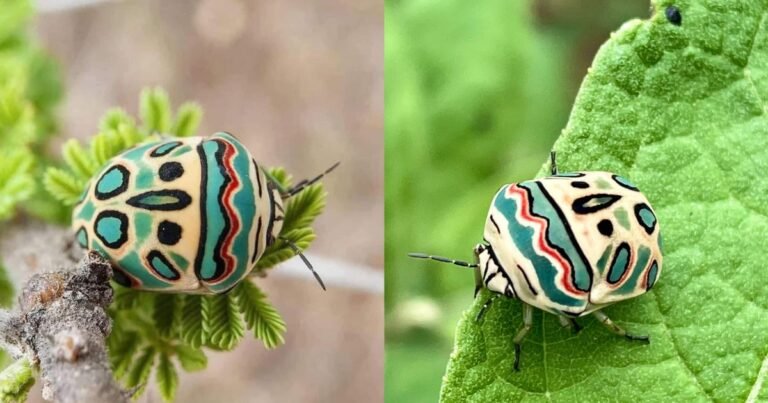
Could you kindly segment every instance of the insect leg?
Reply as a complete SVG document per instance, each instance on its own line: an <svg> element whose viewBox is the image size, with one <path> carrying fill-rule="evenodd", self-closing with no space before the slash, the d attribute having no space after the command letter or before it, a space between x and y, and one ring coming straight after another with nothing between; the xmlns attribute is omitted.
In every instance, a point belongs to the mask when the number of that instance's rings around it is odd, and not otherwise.
<svg viewBox="0 0 768 403"><path fill-rule="evenodd" d="M492 303L500 294L493 294L484 304L481 308L476 317L476 322L480 322L485 313Z"/></svg>
<svg viewBox="0 0 768 403"><path fill-rule="evenodd" d="M559 316L560 315L557 316L560 322L563 327L567 327L575 334L579 333L579 332L582 328L582 326L578 324L575 319L570 318L563 316Z"/></svg>
<svg viewBox="0 0 768 403"><path fill-rule="evenodd" d="M519 371L519 367L521 351L521 344L523 340L527 334L530 330L532 326L533 307L527 304L523 304L523 327L518 331L513 340L515 349L514 371Z"/></svg>
<svg viewBox="0 0 768 403"><path fill-rule="evenodd" d="M630 340L643 341L641 342L649 343L649 337L645 335L635 335L628 333L604 314L602 311L596 311L592 314L603 324L612 332L620 336L622 336Z"/></svg>

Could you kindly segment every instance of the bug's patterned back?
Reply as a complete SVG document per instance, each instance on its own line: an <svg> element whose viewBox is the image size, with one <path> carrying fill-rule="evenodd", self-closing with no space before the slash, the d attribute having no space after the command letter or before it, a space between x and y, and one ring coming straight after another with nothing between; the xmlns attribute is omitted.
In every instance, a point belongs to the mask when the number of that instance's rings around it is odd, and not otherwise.
<svg viewBox="0 0 768 403"><path fill-rule="evenodd" d="M642 294L651 288L660 274L662 266L661 237L656 217L646 197L625 178L606 172L562 173L541 179L503 186L493 199L484 231L485 240L491 245L485 259L481 254L481 269L485 285L492 290L516 297L529 304L550 312L581 316L607 305Z"/></svg>
<svg viewBox="0 0 768 403"><path fill-rule="evenodd" d="M163 141L140 145L113 158L91 183L73 212L73 225L80 246L98 251L111 261L116 270L116 281L131 287L161 291L200 293L220 293L228 290L247 275L266 247L269 236L280 232L280 196L268 184L267 179L246 148L228 133L218 133L208 138L196 137Z"/></svg>

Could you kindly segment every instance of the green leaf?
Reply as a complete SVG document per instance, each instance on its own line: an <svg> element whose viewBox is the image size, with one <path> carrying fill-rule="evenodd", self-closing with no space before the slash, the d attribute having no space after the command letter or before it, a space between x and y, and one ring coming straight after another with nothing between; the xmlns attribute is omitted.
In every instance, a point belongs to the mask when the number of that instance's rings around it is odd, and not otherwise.
<svg viewBox="0 0 768 403"><path fill-rule="evenodd" d="M284 343L284 334L286 330L285 323L277 311L267 300L267 296L252 282L246 279L239 284L232 292L236 294L240 311L244 316L247 328L253 330L256 337L261 340L266 348L271 349L276 347Z"/></svg>
<svg viewBox="0 0 768 403"><path fill-rule="evenodd" d="M111 108L102 117L99 124L99 131L103 133L111 131L119 131L120 128L124 126L135 126L135 121L123 108Z"/></svg>
<svg viewBox="0 0 768 403"><path fill-rule="evenodd" d="M590 316L580 320L585 329L575 336L560 327L553 315L535 313L532 331L522 345L521 372L513 372L513 336L522 324L520 302L497 298L480 324L474 318L490 293L483 291L458 325L455 347L444 380L440 401L589 401L740 401L765 399L768 382L768 277L763 256L768 240L768 178L764 174L768 166L768 4L764 1L664 1L654 1L655 14L647 21L629 21L602 46L578 94L567 127L555 145L560 171L607 170L626 176L642 189L654 206L665 241L664 270L652 292L606 308L605 313L628 331L650 335L651 345L635 344L610 333ZM678 27L667 20L665 10L673 4L680 8L683 23Z"/></svg>
<svg viewBox="0 0 768 403"><path fill-rule="evenodd" d="M133 364L127 377L126 382L126 386L130 388L139 387L136 393L137 396L142 394L153 367L157 353L153 347L147 347Z"/></svg>
<svg viewBox="0 0 768 403"><path fill-rule="evenodd" d="M230 350L234 348L243 336L244 332L244 326L242 318L238 312L237 302L235 296L231 293L221 295L207 296L202 298L202 303L203 329L206 345L212 348L223 350Z"/></svg>
<svg viewBox="0 0 768 403"><path fill-rule="evenodd" d="M108 340L110 364L116 379L120 379L127 375L134 357L140 346L141 340L140 333L124 330L115 326Z"/></svg>
<svg viewBox="0 0 768 403"><path fill-rule="evenodd" d="M79 199L85 188L85 183L68 172L58 168L49 167L44 176L43 180L43 184L46 190L54 197L67 205L74 205Z"/></svg>
<svg viewBox="0 0 768 403"><path fill-rule="evenodd" d="M10 218L14 212L17 204L29 198L35 190L35 182L32 174L33 158L31 154L24 149L18 149L9 151L0 151L0 221Z"/></svg>
<svg viewBox="0 0 768 403"><path fill-rule="evenodd" d="M171 127L171 111L169 98L167 92L159 88L153 89L146 89L142 92L140 102L140 115L143 122L145 131L151 134L168 134Z"/></svg>
<svg viewBox="0 0 768 403"><path fill-rule="evenodd" d="M286 206L286 212L283 227L288 231L294 229L304 227L309 227L322 212L325 207L325 199L326 195L323 189L322 185L313 185L303 190L296 195L290 198Z"/></svg>
<svg viewBox="0 0 768 403"><path fill-rule="evenodd" d="M21 402L26 401L27 395L29 391L34 384L35 380L34 373L30 362L26 357L18 360L0 372L0 402Z"/></svg>
<svg viewBox="0 0 768 403"><path fill-rule="evenodd" d="M164 401L172 401L174 400L179 381L177 372L168 355L161 354L159 358L159 363L157 368L156 377L161 395Z"/></svg>
<svg viewBox="0 0 768 403"><path fill-rule="evenodd" d="M173 337L178 330L179 324L182 317L182 306L183 300L181 295L167 294L158 294L154 296L154 309L153 318L156 325L156 329L161 336L168 337Z"/></svg>
<svg viewBox="0 0 768 403"><path fill-rule="evenodd" d="M184 299L180 332L183 342L195 348L199 348L204 342L203 319L203 297L196 295L186 295Z"/></svg>
<svg viewBox="0 0 768 403"><path fill-rule="evenodd" d="M63 158L69 167L75 174L81 178L90 178L95 174L99 167L87 152L83 148L79 141L75 139L69 139L64 145L62 149Z"/></svg>
<svg viewBox="0 0 768 403"><path fill-rule="evenodd" d="M176 349L177 356L182 367L185 371L194 372L202 370L207 367L207 358L204 352L200 349L185 345L179 345Z"/></svg>
<svg viewBox="0 0 768 403"><path fill-rule="evenodd" d="M194 135L198 128L203 114L202 109L197 103L187 102L180 106L177 112L175 121L171 130L171 133L179 137L186 137Z"/></svg>

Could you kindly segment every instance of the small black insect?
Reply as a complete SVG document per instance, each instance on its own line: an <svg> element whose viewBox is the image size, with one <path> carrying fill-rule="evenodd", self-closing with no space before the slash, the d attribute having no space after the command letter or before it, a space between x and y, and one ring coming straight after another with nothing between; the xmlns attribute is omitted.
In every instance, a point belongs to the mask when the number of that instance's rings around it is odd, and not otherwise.
<svg viewBox="0 0 768 403"><path fill-rule="evenodd" d="M682 22L682 16L678 7L672 6L668 6L665 11L665 15L668 21L677 26L680 26Z"/></svg>

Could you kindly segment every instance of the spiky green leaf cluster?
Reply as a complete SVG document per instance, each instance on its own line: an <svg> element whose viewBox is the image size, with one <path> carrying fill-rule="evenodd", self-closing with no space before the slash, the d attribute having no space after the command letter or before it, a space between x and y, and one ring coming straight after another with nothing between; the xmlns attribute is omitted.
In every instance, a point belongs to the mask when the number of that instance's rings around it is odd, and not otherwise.
<svg viewBox="0 0 768 403"><path fill-rule="evenodd" d="M278 240L266 250L254 269L254 275L241 282L229 293L211 296L166 294L137 291L116 286L115 301L110 309L114 329L108 341L111 363L116 377L128 387L139 387L140 394L153 373L163 398L171 401L178 386L178 366L187 371L203 370L207 363L204 349L223 351L232 350L250 332L268 348L275 348L283 343L286 326L281 316L254 282L255 278L266 275L266 270L296 254L283 240ZM173 116L168 95L160 89L143 91L140 102L140 124L120 109L110 110L101 121L98 132L87 147L72 139L63 145L64 168L48 168L45 178L45 187L59 200L70 207L76 202L92 177L99 172L110 158L139 143L157 139L156 134L186 136L195 135L202 111L196 104L183 104ZM291 198L284 207L285 215L281 238L289 239L303 250L316 238L311 225L324 208L326 195L321 185L313 185ZM284 188L290 186L290 177L281 167L269 172Z"/></svg>
<svg viewBox="0 0 768 403"><path fill-rule="evenodd" d="M0 221L6 220L12 216L21 202L37 198L38 202L25 204L25 209L34 213L44 201L46 195L39 192L35 184L40 174L45 141L54 132L53 109L61 97L61 90L57 69L53 62L34 44L25 31L32 14L32 6L28 0L9 0L3 2L0 17Z"/></svg>
<svg viewBox="0 0 768 403"><path fill-rule="evenodd" d="M65 164L64 168L48 167L43 182L47 191L66 206L73 206L80 196L89 180L103 167L108 160L121 152L142 142L157 139L159 134L183 137L193 135L202 116L201 108L195 103L186 103L179 107L175 115L171 111L168 95L162 88L145 89L141 94L139 107L141 124L139 124L121 108L112 109L105 114L99 125L99 132L91 138L89 146L85 147L77 139L71 139L64 144L62 153Z"/></svg>

